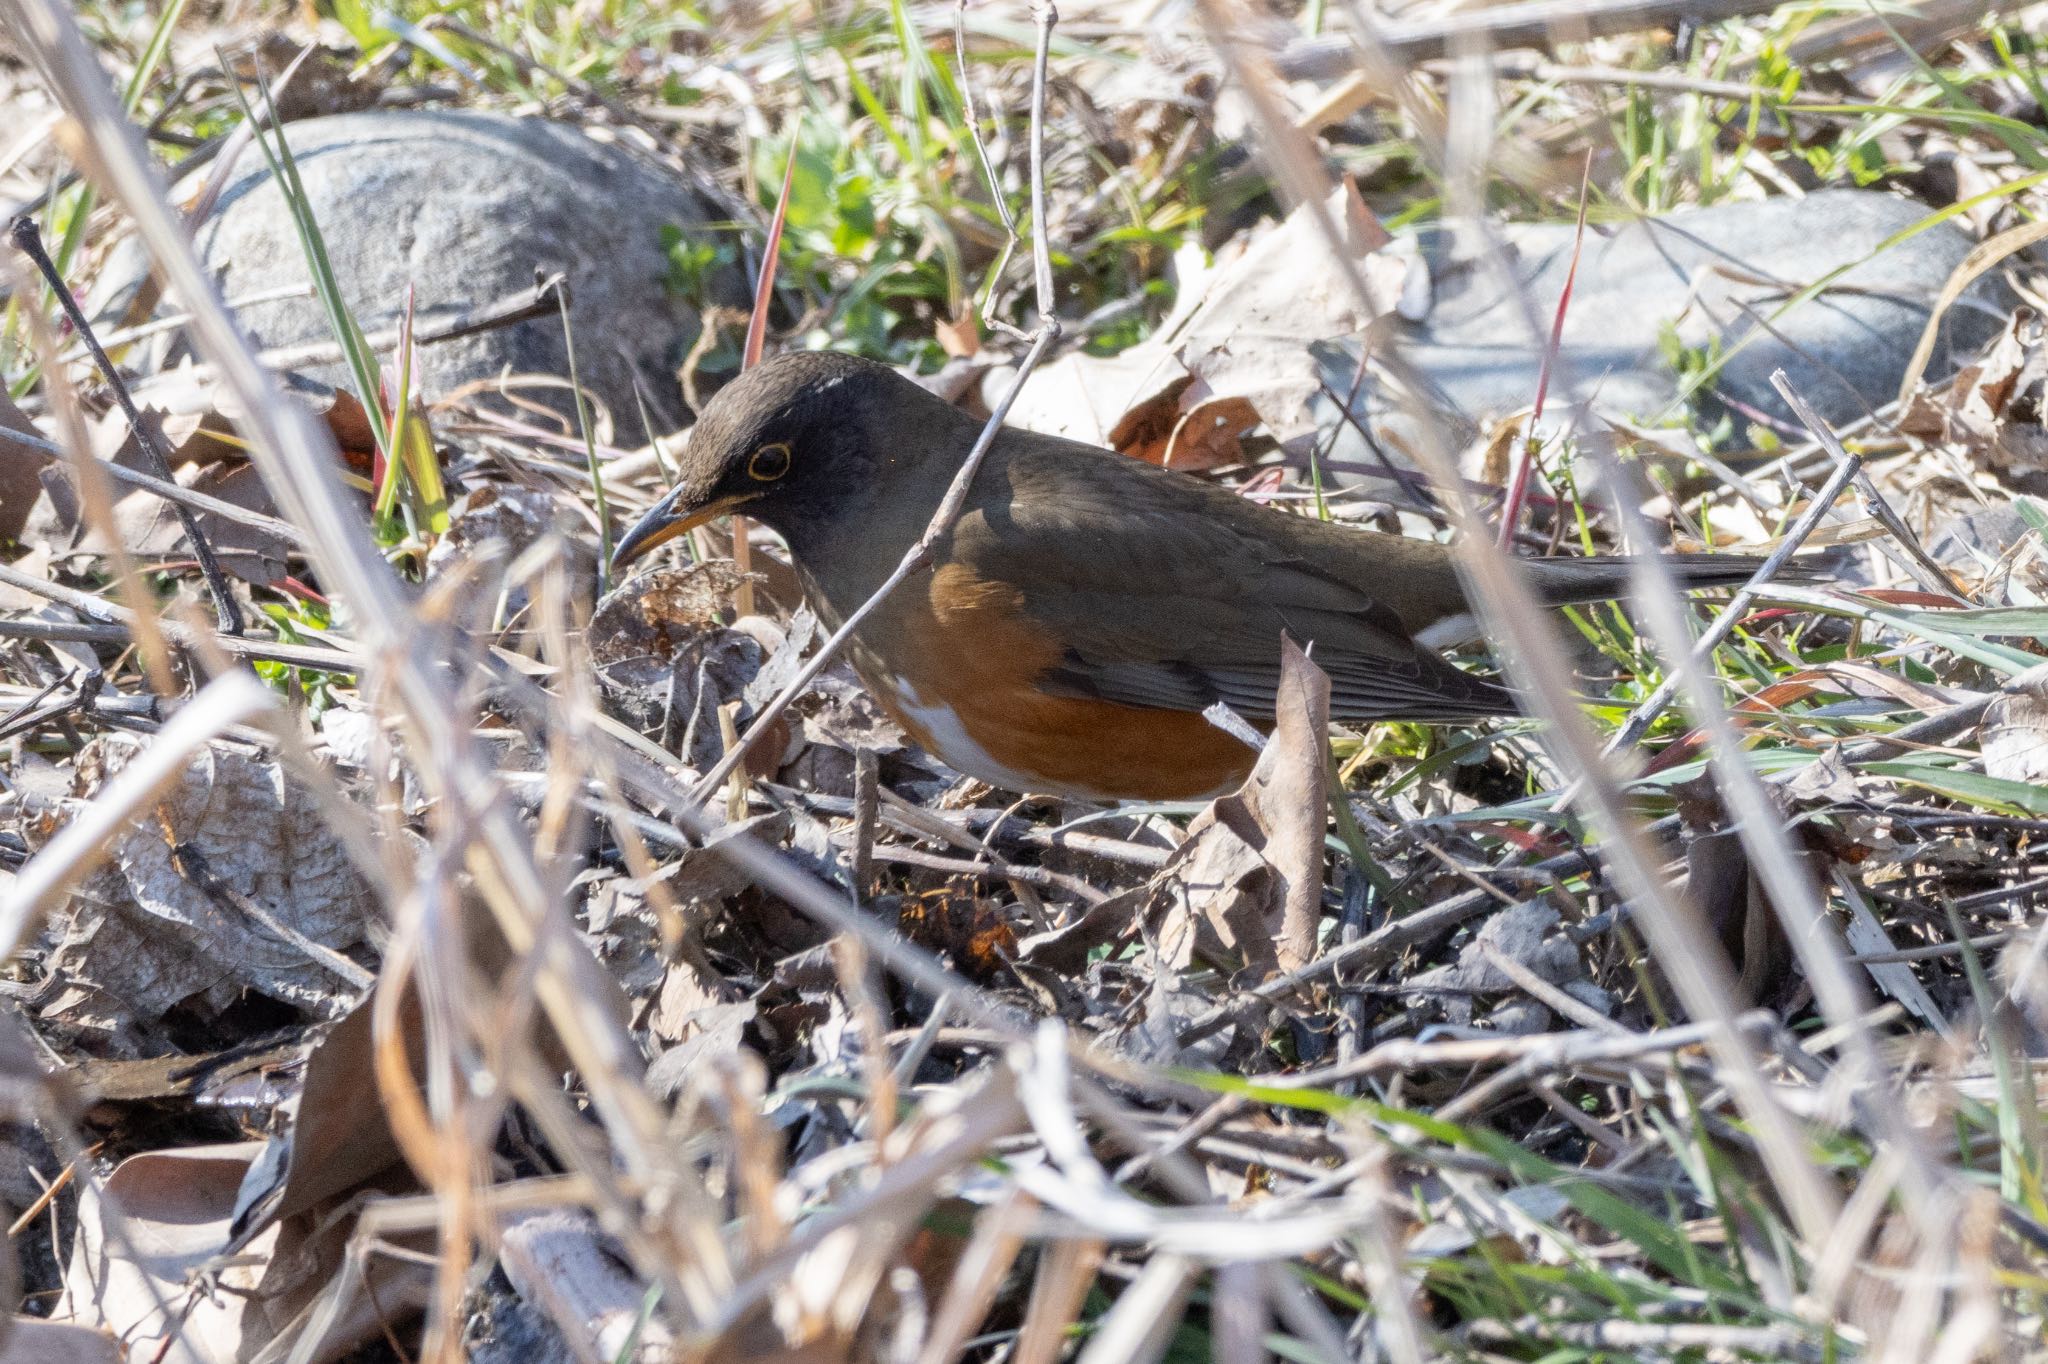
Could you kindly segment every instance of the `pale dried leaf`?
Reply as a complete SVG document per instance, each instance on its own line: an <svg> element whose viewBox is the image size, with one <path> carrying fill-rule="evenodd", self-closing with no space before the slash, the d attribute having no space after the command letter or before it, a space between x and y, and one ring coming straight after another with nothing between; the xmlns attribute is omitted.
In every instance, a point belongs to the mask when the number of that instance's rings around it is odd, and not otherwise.
<svg viewBox="0 0 2048 1364"><path fill-rule="evenodd" d="M1999 779L2032 784L2048 783L2048 697L2025 692L1996 697L1985 710L1980 735L1985 774Z"/></svg>
<svg viewBox="0 0 2048 1364"><path fill-rule="evenodd" d="M338 1013L351 992L337 974L250 910L325 948L341 951L360 943L376 902L318 803L275 762L217 742L193 754L169 788L114 843L111 862L72 897L52 959L53 970L85 993L112 1001L130 1018L153 1019L183 1001L199 996L218 1009L247 989L322 1014ZM135 736L115 733L94 740L78 759L78 788L88 798L136 759L147 745ZM198 853L212 889L203 884L178 852L185 846ZM81 1004L76 990L67 1006Z"/></svg>
<svg viewBox="0 0 2048 1364"><path fill-rule="evenodd" d="M104 1330L16 1315L0 1331L0 1364L123 1364L124 1357L119 1342Z"/></svg>
<svg viewBox="0 0 2048 1364"><path fill-rule="evenodd" d="M1190 279L1185 271L1174 314L1153 337L1107 358L1072 353L1035 371L1012 413L1012 421L1029 429L1107 447L1156 462L1198 469L1236 460L1238 439L1257 419L1283 445L1310 436L1318 426L1311 402L1320 391L1320 367L1308 348L1315 342L1360 335L1399 304L1410 267L1379 249L1390 239L1354 189L1346 184L1319 207L1334 221L1345 253L1366 281L1372 305L1363 306L1343 273L1332 264L1320 225L1307 207L1295 211L1228 264Z"/></svg>
<svg viewBox="0 0 2048 1364"><path fill-rule="evenodd" d="M56 1318L108 1329L127 1343L130 1361L161 1359L166 1364L203 1364L240 1357L248 1345L260 1345L271 1333L253 1296L275 1244L275 1232L251 1246L252 1256L221 1271L220 1283L230 1291L193 1298L199 1277L226 1244L230 1217L243 1175L263 1144L245 1143L144 1153L123 1161L101 1186L89 1184L81 1193L77 1214L78 1232ZM109 1235L108 1220L119 1216L123 1237Z"/></svg>

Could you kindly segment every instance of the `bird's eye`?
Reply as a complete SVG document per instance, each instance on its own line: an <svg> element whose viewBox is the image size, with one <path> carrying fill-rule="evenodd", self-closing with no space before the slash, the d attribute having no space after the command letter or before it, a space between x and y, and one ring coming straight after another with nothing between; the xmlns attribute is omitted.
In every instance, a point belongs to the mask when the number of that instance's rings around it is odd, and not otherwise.
<svg viewBox="0 0 2048 1364"><path fill-rule="evenodd" d="M748 466L748 473L755 480L761 482L775 481L785 476L791 467L792 457L790 447L787 443L777 442L760 447L751 457Z"/></svg>

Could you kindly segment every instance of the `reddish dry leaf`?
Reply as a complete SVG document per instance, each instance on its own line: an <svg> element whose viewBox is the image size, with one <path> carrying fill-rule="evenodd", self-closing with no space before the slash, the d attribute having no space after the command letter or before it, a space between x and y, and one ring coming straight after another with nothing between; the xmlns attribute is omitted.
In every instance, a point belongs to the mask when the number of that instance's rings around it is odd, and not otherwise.
<svg viewBox="0 0 2048 1364"><path fill-rule="evenodd" d="M1158 463L1182 418L1202 413L1195 446L1173 460L1176 467L1199 468L1234 461L1236 437L1251 428L1253 415L1283 445L1303 440L1317 429L1312 404L1321 386L1320 369L1308 347L1318 341L1359 335L1397 306L1409 266L1379 251L1390 239L1353 188L1346 184L1319 208L1334 220L1347 252L1374 293L1374 307L1362 308L1343 273L1332 266L1315 215L1300 208L1226 264L1205 271L1198 261L1180 257L1181 291L1173 312L1153 337L1108 358L1073 352L1033 372L1011 419L1024 427L1118 449ZM1191 380L1202 386L1196 402L1182 397ZM1228 400L1231 407L1203 412L1204 404Z"/></svg>
<svg viewBox="0 0 2048 1364"><path fill-rule="evenodd" d="M945 354L951 358L959 359L970 358L981 352L981 338L978 323L970 306L964 306L959 316L950 320L941 320L935 324L935 336Z"/></svg>

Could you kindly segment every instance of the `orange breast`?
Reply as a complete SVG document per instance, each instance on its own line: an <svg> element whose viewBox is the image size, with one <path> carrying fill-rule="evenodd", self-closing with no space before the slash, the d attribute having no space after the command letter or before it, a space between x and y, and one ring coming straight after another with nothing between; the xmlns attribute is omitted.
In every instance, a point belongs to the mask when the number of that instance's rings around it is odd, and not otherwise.
<svg viewBox="0 0 2048 1364"><path fill-rule="evenodd" d="M853 661L872 691L921 746L959 770L1012 790L1106 800L1179 800L1211 797L1241 784L1256 758L1252 750L1191 712L1148 709L1042 692L1035 680L1063 660L1062 644L1022 611L1021 593L1009 585L979 578L955 563L905 584L863 627Z"/></svg>

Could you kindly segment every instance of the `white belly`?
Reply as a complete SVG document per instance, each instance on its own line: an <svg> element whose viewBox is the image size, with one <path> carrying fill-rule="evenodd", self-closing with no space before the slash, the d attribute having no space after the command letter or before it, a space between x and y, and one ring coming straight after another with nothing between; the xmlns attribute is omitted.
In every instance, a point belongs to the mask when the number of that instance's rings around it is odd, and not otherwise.
<svg viewBox="0 0 2048 1364"><path fill-rule="evenodd" d="M983 781L1020 793L1046 793L1048 785L1002 765L973 739L950 706L926 703L913 685L899 675L888 678L892 694L890 699L927 738L935 756L952 768Z"/></svg>

